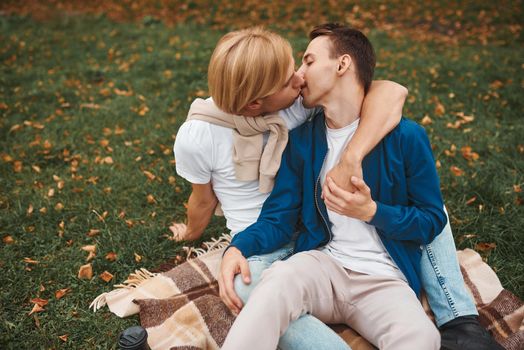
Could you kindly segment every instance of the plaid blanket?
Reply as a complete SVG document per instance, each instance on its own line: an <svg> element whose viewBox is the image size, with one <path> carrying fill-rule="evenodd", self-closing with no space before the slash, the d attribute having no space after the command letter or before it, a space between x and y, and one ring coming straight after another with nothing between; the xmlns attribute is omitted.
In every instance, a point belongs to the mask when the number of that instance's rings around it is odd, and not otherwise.
<svg viewBox="0 0 524 350"><path fill-rule="evenodd" d="M143 269L135 272L122 285L118 285L113 291L103 294L96 298L91 305L95 311L106 305L116 316L123 317L139 313L141 325L148 331L148 342L152 350L163 349L195 350L200 349L219 349L223 343L229 329L234 321L234 317L218 296L218 285L216 279L224 247L227 243L227 238L213 242L205 248L210 251L164 272L155 274ZM521 300L503 288L494 272L474 250L457 251L466 286L474 298L479 311L481 324L489 330L497 341L508 350L518 350L524 348L524 306ZM354 350L375 349L372 345L347 326L339 325L331 326ZM428 315L432 317L427 301L423 300L423 305Z"/></svg>

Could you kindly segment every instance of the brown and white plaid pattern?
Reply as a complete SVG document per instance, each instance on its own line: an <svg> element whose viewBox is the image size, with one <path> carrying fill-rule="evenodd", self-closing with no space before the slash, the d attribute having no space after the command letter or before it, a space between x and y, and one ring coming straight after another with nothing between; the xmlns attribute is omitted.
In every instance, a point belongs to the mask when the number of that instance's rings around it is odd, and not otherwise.
<svg viewBox="0 0 524 350"><path fill-rule="evenodd" d="M110 310L118 316L123 317L139 312L142 326L147 329L149 346L154 350L161 349L219 349L223 342L235 318L219 298L216 278L223 249L218 249L186 262L163 273L153 274L143 270L131 275L127 281L112 292L102 294L92 304L95 310L107 304ZM519 350L524 348L524 306L521 300L503 288L494 272L475 251L468 249L458 252L459 259L466 286L473 296L479 312L482 325L491 332L496 340L508 350ZM374 347L347 326L333 325L334 330L355 350L375 349ZM426 300L423 304L430 317L432 316Z"/></svg>

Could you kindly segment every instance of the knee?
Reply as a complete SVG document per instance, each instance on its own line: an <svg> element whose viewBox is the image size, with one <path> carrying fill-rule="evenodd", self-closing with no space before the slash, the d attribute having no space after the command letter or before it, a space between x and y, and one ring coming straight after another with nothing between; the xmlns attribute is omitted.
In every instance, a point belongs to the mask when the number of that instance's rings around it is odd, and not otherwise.
<svg viewBox="0 0 524 350"><path fill-rule="evenodd" d="M277 262L272 265L263 275L264 281L271 281L272 284L277 284L281 286L286 286L286 288L298 285L305 276L292 264L284 262Z"/></svg>
<svg viewBox="0 0 524 350"><path fill-rule="evenodd" d="M426 349L430 350L433 349L437 350L440 349L441 336L438 330L432 323L428 322L428 324L426 324L414 327L408 339L411 339L412 345L410 345L410 349Z"/></svg>
<svg viewBox="0 0 524 350"><path fill-rule="evenodd" d="M242 301L246 303L251 293L255 287L259 282L262 274L265 269L267 269L268 265L261 261L257 260L252 260L254 261L249 261L249 265L251 278L251 282L248 284L244 283L243 279L241 275L236 275L234 279L234 287L235 291Z"/></svg>

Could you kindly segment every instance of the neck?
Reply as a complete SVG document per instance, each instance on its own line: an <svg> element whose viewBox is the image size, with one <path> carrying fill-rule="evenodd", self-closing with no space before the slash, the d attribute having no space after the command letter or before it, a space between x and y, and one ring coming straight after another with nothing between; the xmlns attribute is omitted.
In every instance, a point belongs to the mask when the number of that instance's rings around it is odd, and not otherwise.
<svg viewBox="0 0 524 350"><path fill-rule="evenodd" d="M324 113L326 117L326 123L329 128L335 129L342 128L350 124L359 118L362 105L364 98L364 90L359 84L347 84L344 86L340 86L340 88L334 89L332 91L326 99L325 103L321 104L324 110Z"/></svg>

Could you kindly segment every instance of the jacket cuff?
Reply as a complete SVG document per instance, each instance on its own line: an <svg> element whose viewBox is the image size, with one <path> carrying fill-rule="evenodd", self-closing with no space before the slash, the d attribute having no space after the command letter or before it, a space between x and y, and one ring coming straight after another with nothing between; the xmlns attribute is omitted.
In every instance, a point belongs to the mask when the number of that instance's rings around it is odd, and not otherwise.
<svg viewBox="0 0 524 350"><path fill-rule="evenodd" d="M383 204L379 202L376 202L377 206L376 212L374 216L368 223L378 228L385 233L389 232L391 228L392 224L392 218L396 215L396 211L394 207Z"/></svg>
<svg viewBox="0 0 524 350"><path fill-rule="evenodd" d="M226 249L226 250L232 247L234 247L238 249L246 259L251 256L256 254L255 253L254 248L254 243L248 240L244 240L237 234L233 239L231 243Z"/></svg>

